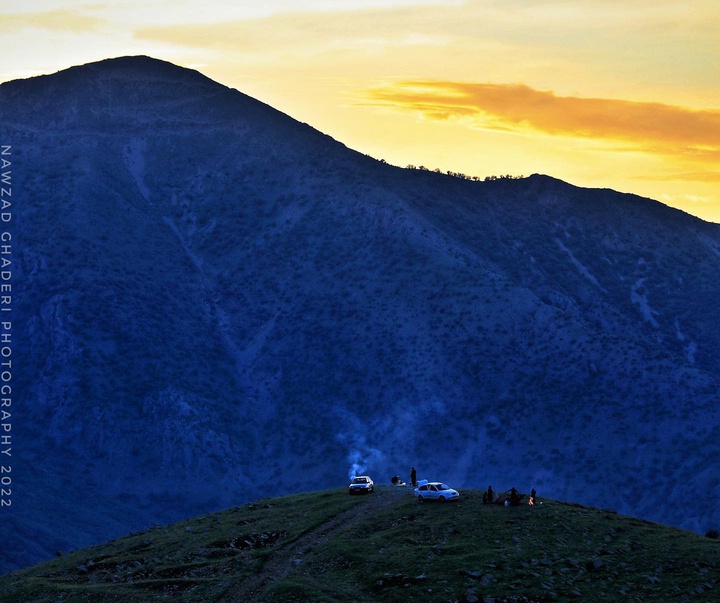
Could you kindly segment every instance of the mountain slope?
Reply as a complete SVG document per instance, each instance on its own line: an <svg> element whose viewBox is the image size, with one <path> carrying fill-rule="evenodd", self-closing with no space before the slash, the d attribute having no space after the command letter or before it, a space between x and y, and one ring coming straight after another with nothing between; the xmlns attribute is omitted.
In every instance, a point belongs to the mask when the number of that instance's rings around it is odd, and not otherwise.
<svg viewBox="0 0 720 603"><path fill-rule="evenodd" d="M0 140L12 142L14 190L14 301L15 389L25 393L13 425L16 498L7 518L10 534L2 566L7 569L141 528L248 501L261 483L267 496L341 484L356 469L387 477L418 467L419 472L468 487L507 482L539 486L541 492L703 532L719 524L720 479L716 472L720 319L713 306L720 293L720 227L635 196L574 187L549 177L473 182L425 171L400 169L369 159L261 103L193 72L145 57L125 57L0 86Z"/></svg>
<svg viewBox="0 0 720 603"><path fill-rule="evenodd" d="M536 506L505 507L483 504L480 491L462 491L459 502L446 504L415 501L411 488L385 486L366 496L348 497L344 489L269 499L165 527L158 527L29 568L0 578L0 597L8 603L97 601L162 601L237 603L248 601L345 601L510 602L650 600L654 602L715 601L718 578L717 542L694 534L596 509L541 498Z"/></svg>

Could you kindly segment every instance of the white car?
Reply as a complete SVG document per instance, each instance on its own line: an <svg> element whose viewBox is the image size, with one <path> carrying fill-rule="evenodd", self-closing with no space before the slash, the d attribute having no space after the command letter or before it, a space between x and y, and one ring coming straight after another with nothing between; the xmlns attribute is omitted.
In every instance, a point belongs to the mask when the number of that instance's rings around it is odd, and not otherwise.
<svg viewBox="0 0 720 603"><path fill-rule="evenodd" d="M414 492L419 501L432 500L436 500L440 502L454 501L459 499L459 492L440 482L430 482L426 480L421 480Z"/></svg>
<svg viewBox="0 0 720 603"><path fill-rule="evenodd" d="M352 480L348 488L348 493L352 495L358 493L369 493L374 491L374 483L372 479L368 476L355 476Z"/></svg>

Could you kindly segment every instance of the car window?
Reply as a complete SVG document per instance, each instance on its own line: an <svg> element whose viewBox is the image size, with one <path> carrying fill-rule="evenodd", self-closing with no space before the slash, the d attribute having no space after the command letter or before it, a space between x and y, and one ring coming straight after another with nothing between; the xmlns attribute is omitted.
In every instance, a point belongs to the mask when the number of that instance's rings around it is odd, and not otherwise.
<svg viewBox="0 0 720 603"><path fill-rule="evenodd" d="M450 488L446 484L442 484L437 488L440 490L449 490Z"/></svg>
<svg viewBox="0 0 720 603"><path fill-rule="evenodd" d="M430 487L432 491L437 491L437 488L434 486L432 486Z"/></svg>
<svg viewBox="0 0 720 603"><path fill-rule="evenodd" d="M426 491L428 490L428 486L426 485L424 485L419 488L420 491Z"/></svg>

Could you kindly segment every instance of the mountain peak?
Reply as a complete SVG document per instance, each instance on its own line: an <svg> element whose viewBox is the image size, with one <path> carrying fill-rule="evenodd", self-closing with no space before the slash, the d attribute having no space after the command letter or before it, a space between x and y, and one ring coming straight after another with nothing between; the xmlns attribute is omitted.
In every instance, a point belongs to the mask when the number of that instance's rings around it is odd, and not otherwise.
<svg viewBox="0 0 720 603"><path fill-rule="evenodd" d="M720 331L718 266L720 226L702 224L654 202L608 191L577 188L546 176L476 182L427 171L401 169L365 158L268 106L186 69L147 57L119 57L0 87L0 140L12 142L18 202L13 204L19 297L12 311L20 367L12 385L23 392L23 415L34 419L18 422L17 488L39 504L18 506L13 539L0 553L7 556L37 543L27 556L40 557L63 545L70 549L145 525L248 500L262 487L263 496L331 486L357 466L387 477L412 466L461 487L505 481L536 485L551 494L697 530L718 527L720 487L713 472L720 449L717 441ZM666 492L665 505L636 492ZM689 498L679 484L708 496Z"/></svg>
<svg viewBox="0 0 720 603"><path fill-rule="evenodd" d="M181 124L219 123L226 126L239 116L256 118L259 109L267 117L272 114L280 117L281 113L242 93L216 82L195 70L179 66L166 61L142 55L112 58L73 67L48 75L7 82L0 86L5 107L2 117L11 116L16 121L24 120L28 127L58 127L87 131L93 130L102 131L136 127L149 132L158 127L174 128Z"/></svg>
<svg viewBox="0 0 720 603"><path fill-rule="evenodd" d="M30 82L36 83L49 81L60 82L65 85L76 85L82 82L99 78L114 77L166 80L182 80L215 85L221 85L197 71L189 68L182 67L170 62L145 55L130 55L105 59L63 69L53 74L36 76L4 83L3 86L10 85L15 86Z"/></svg>
<svg viewBox="0 0 720 603"><path fill-rule="evenodd" d="M106 59L71 68L59 73L86 72L98 76L108 76L132 79L140 78L148 80L164 81L178 80L198 85L223 86L194 69L183 67L167 61L143 55L133 55Z"/></svg>

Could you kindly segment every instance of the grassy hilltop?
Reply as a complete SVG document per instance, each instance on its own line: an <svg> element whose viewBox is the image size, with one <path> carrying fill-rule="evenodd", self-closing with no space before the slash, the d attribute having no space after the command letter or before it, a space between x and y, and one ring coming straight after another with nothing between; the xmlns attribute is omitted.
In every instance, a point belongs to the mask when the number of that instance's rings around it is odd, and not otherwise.
<svg viewBox="0 0 720 603"><path fill-rule="evenodd" d="M463 489L459 503L418 503L409 488L380 487L373 494L351 497L342 489L268 499L125 537L100 546L77 551L0 578L0 599L5 603L145 602L169 600L188 603L300 602L413 601L435 602L630 601L717 601L719 596L720 543L691 533L600 510L541 498L537 506L510 508L482 504L482 492Z"/></svg>

